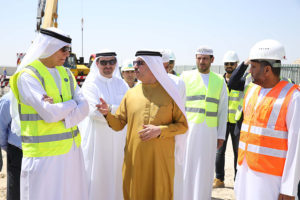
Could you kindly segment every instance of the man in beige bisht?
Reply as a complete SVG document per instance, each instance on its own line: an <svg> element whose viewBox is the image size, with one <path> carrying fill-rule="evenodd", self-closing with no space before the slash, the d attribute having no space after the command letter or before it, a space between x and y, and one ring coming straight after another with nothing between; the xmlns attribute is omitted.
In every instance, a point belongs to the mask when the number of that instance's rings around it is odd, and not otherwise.
<svg viewBox="0 0 300 200"><path fill-rule="evenodd" d="M105 116L109 126L115 130L121 130L127 123L127 134L124 159L123 172L123 188L124 200L137 200L146 199L166 200L173 199L173 191L175 152L175 148L179 149L185 145L180 143L175 136L186 132L188 127L184 109L184 104L174 84L167 74L163 67L161 53L154 51L137 51L134 66L137 76L141 83L127 92L122 101L115 115L113 115L109 112L109 108L105 101L101 99L102 104L98 104L99 111Z"/></svg>

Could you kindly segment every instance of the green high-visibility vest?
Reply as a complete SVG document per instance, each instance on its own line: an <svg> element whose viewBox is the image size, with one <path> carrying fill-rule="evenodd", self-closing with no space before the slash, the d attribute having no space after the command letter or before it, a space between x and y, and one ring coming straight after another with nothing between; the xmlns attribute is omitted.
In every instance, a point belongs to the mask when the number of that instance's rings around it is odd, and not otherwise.
<svg viewBox="0 0 300 200"><path fill-rule="evenodd" d="M45 90L48 96L53 98L53 103L58 103L67 101L72 99L77 85L74 76L68 69L61 66L56 67L60 75L61 81L61 95L53 77L44 65L40 61L36 60L22 70L11 77L10 81L10 85L19 105L19 112L21 127L21 133L23 156L26 157L40 157L61 155L68 153L72 146L74 140L78 148L81 142L81 138L77 126L67 129L62 121L47 123L41 118L33 107L22 103L19 98L19 91L17 85L17 81L21 74L25 72L36 78Z"/></svg>
<svg viewBox="0 0 300 200"><path fill-rule="evenodd" d="M223 77L211 71L209 75L209 79L208 90L206 87L198 70L189 71L183 72L182 77L185 83L186 87L186 103L185 107L187 115L188 121L199 124L205 121L209 127L218 127L218 110L220 98L221 91L223 87L224 81Z"/></svg>
<svg viewBox="0 0 300 200"><path fill-rule="evenodd" d="M229 92L228 107L228 122L232 123L236 123L235 117L236 115L237 109L238 111L238 106L240 105L240 101L243 97L243 92L241 92L236 90L232 90Z"/></svg>

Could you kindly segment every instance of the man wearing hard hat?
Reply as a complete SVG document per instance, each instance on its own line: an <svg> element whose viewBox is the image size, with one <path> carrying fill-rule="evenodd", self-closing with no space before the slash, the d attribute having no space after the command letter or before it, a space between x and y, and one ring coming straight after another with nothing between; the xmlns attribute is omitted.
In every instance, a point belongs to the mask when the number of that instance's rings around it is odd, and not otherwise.
<svg viewBox="0 0 300 200"><path fill-rule="evenodd" d="M131 88L135 86L137 82L136 81L136 77L135 70L133 66L133 60L125 60L123 64L121 70L122 76L127 85Z"/></svg>
<svg viewBox="0 0 300 200"><path fill-rule="evenodd" d="M234 155L234 168L236 174L236 167L238 151L239 133L238 129L235 129L236 125L235 115L238 109L239 103L242 97L243 93L240 91L234 90L228 87L229 96L228 103L228 118L226 131L225 140L223 144L220 149L218 149L216 156L216 160L215 167L216 177L213 184L213 188L220 188L225 186L224 184L225 170L224 172L225 159L225 155L227 143L230 134ZM239 60L237 53L233 51L229 51L225 53L223 60L226 73L223 76L227 85L227 86L232 73L236 68L238 64Z"/></svg>
<svg viewBox="0 0 300 200"><path fill-rule="evenodd" d="M249 58L251 65L250 71L254 84L246 92L243 108L244 118L241 130L240 137L238 159L238 170L235 185L236 199L294 199L297 192L297 186L300 176L300 172L299 168L300 164L300 136L299 132L300 126L299 122L300 114L300 97L299 86L280 79L281 60L285 59L285 51L283 45L274 40L263 40L254 45L251 50Z"/></svg>

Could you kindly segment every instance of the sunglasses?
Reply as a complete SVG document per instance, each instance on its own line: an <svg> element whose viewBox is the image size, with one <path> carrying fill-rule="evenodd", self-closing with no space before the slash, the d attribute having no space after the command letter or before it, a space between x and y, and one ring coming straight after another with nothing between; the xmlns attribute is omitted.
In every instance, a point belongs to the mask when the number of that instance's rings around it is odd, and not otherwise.
<svg viewBox="0 0 300 200"><path fill-rule="evenodd" d="M176 62L174 60L170 60L169 63L170 64L174 64Z"/></svg>
<svg viewBox="0 0 300 200"><path fill-rule="evenodd" d="M145 62L141 60L137 60L139 61L133 61L133 65L136 66L134 65L140 66L145 64Z"/></svg>
<svg viewBox="0 0 300 200"><path fill-rule="evenodd" d="M71 52L71 47L69 46L65 46L61 48L61 51L64 52Z"/></svg>
<svg viewBox="0 0 300 200"><path fill-rule="evenodd" d="M224 62L225 66L230 65L230 66L234 66L236 64L233 62L225 62L225 64Z"/></svg>
<svg viewBox="0 0 300 200"><path fill-rule="evenodd" d="M107 65L115 65L117 61L115 60L117 59L113 59L111 60L100 60L99 63L104 66Z"/></svg>

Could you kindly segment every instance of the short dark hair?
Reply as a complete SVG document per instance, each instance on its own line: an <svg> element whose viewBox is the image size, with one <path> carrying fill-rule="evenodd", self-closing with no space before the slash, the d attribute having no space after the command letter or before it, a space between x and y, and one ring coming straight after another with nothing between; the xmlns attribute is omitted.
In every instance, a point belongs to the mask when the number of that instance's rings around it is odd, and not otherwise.
<svg viewBox="0 0 300 200"><path fill-rule="evenodd" d="M280 77L281 67L273 67L272 64L271 64L267 61L261 61L259 62L261 66L261 67L270 66L271 68L272 73L276 76L279 77ZM278 61L275 62L278 63ZM280 61L279 62L280 64Z"/></svg>

